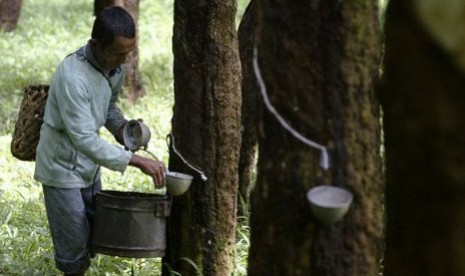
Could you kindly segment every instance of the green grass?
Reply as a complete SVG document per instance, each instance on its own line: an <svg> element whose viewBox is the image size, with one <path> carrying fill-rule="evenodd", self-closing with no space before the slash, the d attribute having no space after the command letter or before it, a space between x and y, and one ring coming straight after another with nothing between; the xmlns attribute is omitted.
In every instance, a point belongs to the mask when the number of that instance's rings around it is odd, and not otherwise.
<svg viewBox="0 0 465 276"><path fill-rule="evenodd" d="M0 32L0 122L0 177L0 275L59 275L54 266L53 250L44 209L41 185L32 179L34 163L18 161L12 157L9 151L11 136L22 97L23 87L28 84L49 83L54 69L64 56L80 47L88 40L93 20L92 1L56 0L23 0L23 6L18 26L14 32L8 33ZM141 1L139 23L139 51L140 69L148 95L133 104L122 98L119 105L127 118L142 118L151 129L153 135L148 149L161 159L167 162L168 154L165 137L170 131L173 99L171 38L172 34L172 8L173 0ZM160 275L160 259L140 259L122 258L98 255L93 261L87 275ZM151 180L134 168L128 168L124 175L104 169L103 178L104 188L128 191L153 192ZM247 218L241 218L238 229L236 271L236 275L245 275L248 244L248 225ZM240 1L239 11L243 12L246 1ZM111 142L108 132L103 131L102 135Z"/></svg>

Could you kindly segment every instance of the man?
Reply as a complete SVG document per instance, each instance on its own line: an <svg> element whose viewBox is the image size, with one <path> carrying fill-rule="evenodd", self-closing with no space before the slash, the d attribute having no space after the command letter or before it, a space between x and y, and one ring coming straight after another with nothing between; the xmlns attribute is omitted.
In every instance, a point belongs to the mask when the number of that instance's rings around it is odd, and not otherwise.
<svg viewBox="0 0 465 276"><path fill-rule="evenodd" d="M109 169L122 172L130 165L138 168L144 173L152 177L156 188L163 188L165 167L163 163L139 156L107 142L99 137L99 129L104 126L122 143L122 129L127 121L123 116L115 103L122 85L124 73L121 66L127 55L134 49L136 42L135 26L132 18L122 7L111 7L103 10L96 18L93 26L91 38L86 45L64 59L57 68L53 76L46 105L39 143L36 152L36 164L34 177L43 184L44 199L49 225L54 246L56 267L67 275L84 275L90 264L89 242L93 212L92 204L94 194L101 189L99 166L103 166Z"/></svg>

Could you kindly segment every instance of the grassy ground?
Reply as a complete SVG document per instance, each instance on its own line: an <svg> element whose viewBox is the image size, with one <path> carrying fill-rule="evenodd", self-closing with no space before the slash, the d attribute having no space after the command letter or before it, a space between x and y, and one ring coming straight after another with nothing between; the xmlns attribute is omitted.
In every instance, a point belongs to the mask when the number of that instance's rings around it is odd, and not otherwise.
<svg viewBox="0 0 465 276"><path fill-rule="evenodd" d="M54 268L53 251L46 221L40 184L31 179L35 165L31 162L22 162L15 159L10 155L9 146L24 86L28 84L48 83L56 66L64 56L82 46L89 37L93 19L92 10L92 1L54 0L23 0L23 8L18 27L13 33L0 33L0 105L0 154L0 275L58 275L58 271ZM127 118L143 118L152 130L152 139L148 149L160 158L167 161L168 155L165 137L169 132L173 97L172 86L172 57L171 48L172 14L172 0L140 1L139 36L140 68L148 95L133 105L122 99L120 106ZM136 259L112 257L100 255L93 261L88 275L160 275L160 259ZM104 188L109 189L151 192L152 187L150 179L130 167L124 175L105 170L103 174ZM237 246L238 250L236 275L245 275L245 263L248 245L248 232L247 223L242 223L239 229ZM245 1L241 1L240 12L244 10ZM104 131L103 135L110 139L109 134Z"/></svg>

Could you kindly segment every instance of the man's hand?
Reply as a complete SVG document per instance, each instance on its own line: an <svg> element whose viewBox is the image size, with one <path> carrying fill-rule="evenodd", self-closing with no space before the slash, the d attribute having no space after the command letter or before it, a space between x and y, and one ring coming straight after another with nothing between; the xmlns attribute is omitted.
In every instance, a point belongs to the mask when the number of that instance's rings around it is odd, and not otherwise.
<svg viewBox="0 0 465 276"><path fill-rule="evenodd" d="M165 176L166 168L163 162L157 161L150 159L134 154L130 160L129 165L139 168L143 173L148 175L152 177L155 189L163 188L165 184Z"/></svg>

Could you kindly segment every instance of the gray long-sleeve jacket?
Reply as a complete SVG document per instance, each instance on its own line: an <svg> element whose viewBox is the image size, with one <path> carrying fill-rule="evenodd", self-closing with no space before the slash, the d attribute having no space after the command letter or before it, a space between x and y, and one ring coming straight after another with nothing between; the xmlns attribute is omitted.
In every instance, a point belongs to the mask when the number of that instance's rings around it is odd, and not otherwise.
<svg viewBox="0 0 465 276"><path fill-rule="evenodd" d="M122 85L124 73L120 67L110 73L102 70L93 57L88 44L69 56L60 63L53 75L45 110L44 121L41 128L40 139L36 152L36 157L34 178L45 185L63 188L82 188L90 186L93 182L96 176L99 165L115 171L124 172L132 156L131 152L127 151L104 140L99 135L99 130L104 124L114 136L119 129L126 121L115 103Z"/></svg>

